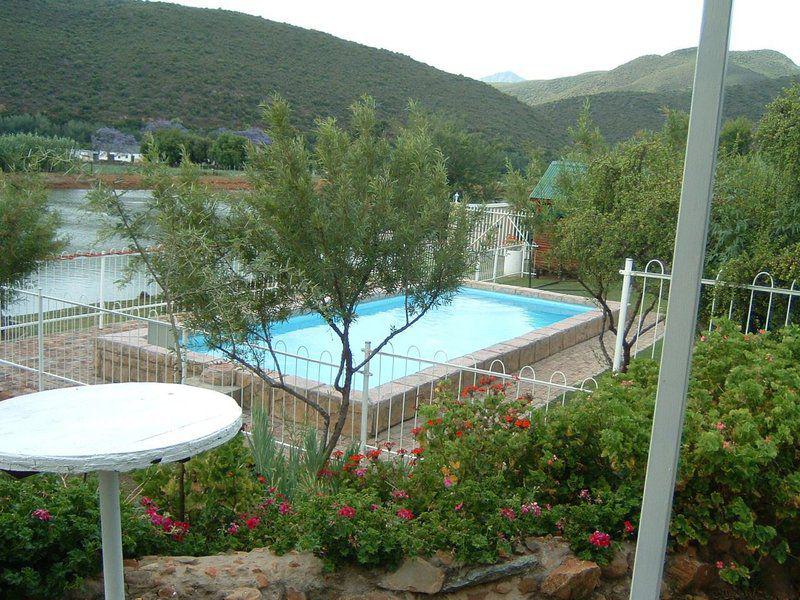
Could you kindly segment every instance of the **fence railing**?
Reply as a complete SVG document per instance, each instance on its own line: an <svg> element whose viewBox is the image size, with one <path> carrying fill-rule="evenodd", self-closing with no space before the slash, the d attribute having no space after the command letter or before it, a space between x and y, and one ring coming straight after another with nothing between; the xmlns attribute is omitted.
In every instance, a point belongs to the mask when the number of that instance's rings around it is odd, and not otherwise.
<svg viewBox="0 0 800 600"><path fill-rule="evenodd" d="M236 398L248 417L256 404L266 409L277 441L282 444L295 443L308 428L322 429L322 416L308 404L251 372L198 346L203 337L180 331L180 351L175 346L171 326L164 315L137 314L129 308L119 310L22 289L15 292L34 308L29 314L18 314L0 324L0 390L13 394L70 386L129 381L157 381L211 388ZM419 407L436 402L444 393L456 397L467 388L469 400L500 388L508 395L530 398L532 408L548 410L551 404L566 401L574 392L591 392L597 384L591 377L571 386L563 372L557 371L542 379L529 365L512 374L501 359L482 364L469 355L454 361L440 352L424 356L416 346L399 353L391 344L374 353L369 343L361 350L368 362L356 376L343 441L371 448L380 446L400 455L415 444L411 431L419 422ZM329 351L313 358L303 346L292 351L279 343L274 349L277 365L266 348L259 348L258 366L275 379L281 373L287 386L335 415L342 399L333 387L340 362Z"/></svg>
<svg viewBox="0 0 800 600"><path fill-rule="evenodd" d="M712 330L715 321L723 317L739 322L745 334L757 329L767 330L790 325L798 308L800 292L794 279L787 288L776 284L776 280L770 272L762 271L755 275L749 284L725 281L719 272L714 279L704 277L701 281L701 310L703 318L699 322L700 326ZM636 339L630 356L635 357L646 348L654 358L656 351L656 342L663 336L671 275L665 263L657 259L649 260L642 270L635 270L633 259L626 259L624 268L619 271L623 278L619 323L627 323L629 316L631 291L635 288L639 291L644 301L639 305L634 323ZM613 369L618 371L622 363L622 344L624 332L618 331L613 362Z"/></svg>
<svg viewBox="0 0 800 600"><path fill-rule="evenodd" d="M477 256L473 279L477 281L495 281L499 278L509 276L522 276L527 274L531 262L533 249L537 247L535 243L531 242L529 233L523 226L523 215L512 209L508 203L499 202L488 205L468 205L469 210L479 213L479 217L470 237L470 246Z"/></svg>

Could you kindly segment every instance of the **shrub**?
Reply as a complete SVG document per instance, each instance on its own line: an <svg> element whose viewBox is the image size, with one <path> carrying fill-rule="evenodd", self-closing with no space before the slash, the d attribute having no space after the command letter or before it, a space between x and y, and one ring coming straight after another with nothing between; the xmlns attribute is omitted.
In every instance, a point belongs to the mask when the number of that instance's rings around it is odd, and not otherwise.
<svg viewBox="0 0 800 600"><path fill-rule="evenodd" d="M83 577L96 574L100 568L101 550L100 522L96 479L90 478L86 481L78 477L62 478L42 475L19 480L0 474L0 598L61 598L64 591L77 585ZM122 511L123 551L127 557L169 550L170 539L156 534L140 510L123 501Z"/></svg>
<svg viewBox="0 0 800 600"><path fill-rule="evenodd" d="M72 150L78 147L78 143L71 139L59 137L47 137L34 134L20 133L21 134L0 135L0 170L5 171L37 170L44 171L62 171L67 169L72 163L70 155Z"/></svg>

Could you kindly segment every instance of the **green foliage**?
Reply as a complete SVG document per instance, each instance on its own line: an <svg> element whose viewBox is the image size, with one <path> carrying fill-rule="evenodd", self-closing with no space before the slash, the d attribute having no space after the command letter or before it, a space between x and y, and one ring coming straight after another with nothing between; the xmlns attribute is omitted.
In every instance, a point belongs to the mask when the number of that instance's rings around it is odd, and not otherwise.
<svg viewBox="0 0 800 600"><path fill-rule="evenodd" d="M78 147L76 141L67 138L47 137L34 134L19 134L0 135L0 171L20 171L24 170L47 171L63 171L70 167L71 163L70 151Z"/></svg>
<svg viewBox="0 0 800 600"><path fill-rule="evenodd" d="M795 196L800 195L800 84L796 84L786 90L768 106L766 111L759 124L756 138L759 150L763 156L780 170L785 172L793 187L792 192Z"/></svg>
<svg viewBox="0 0 800 600"><path fill-rule="evenodd" d="M142 144L142 153L157 157L171 166L176 166L180 164L185 153L192 162L200 164L208 161L211 141L206 137L176 128L163 128L147 134L144 138Z"/></svg>
<svg viewBox="0 0 800 600"><path fill-rule="evenodd" d="M0 597L11 599L34 598L48 599L62 597L65 591L78 585L82 578L96 574L100 570L101 557L100 520L97 496L97 481L92 477L86 482L77 477L62 479L58 477L41 475L19 480L0 474ZM142 511L123 501L122 510L123 551L125 556L139 556L168 550L168 541L154 533L152 527L143 516Z"/></svg>
<svg viewBox="0 0 800 600"><path fill-rule="evenodd" d="M29 133L47 137L64 137L82 143L90 142L92 133L98 127L94 124L79 120L71 119L63 123L55 123L44 114L5 114L0 116L0 134Z"/></svg>
<svg viewBox="0 0 800 600"><path fill-rule="evenodd" d="M220 168L227 169L239 169L243 168L247 157L247 151L248 143L246 139L240 136L225 132L220 134L213 142L208 152L208 159Z"/></svg>
<svg viewBox="0 0 800 600"><path fill-rule="evenodd" d="M58 236L59 218L47 206L47 192L38 177L31 173L0 173L0 259L0 286L13 286L17 285L36 269L38 261L58 253L65 243ZM5 288L0 287L0 309L10 298L11 294Z"/></svg>
<svg viewBox="0 0 800 600"><path fill-rule="evenodd" d="M255 405L252 411L252 424L249 445L253 455L255 469L266 481L269 486L278 488L290 498L294 497L297 491L307 489L316 478L319 470L323 468L326 459L324 447L315 429L309 427L300 438L301 444L297 445L278 443L273 434L271 417L263 406ZM292 442L297 442L290 436Z"/></svg>
<svg viewBox="0 0 800 600"><path fill-rule="evenodd" d="M213 450L200 454L184 464L184 478L183 501L181 495L180 464L158 465L135 473L134 477L141 486L141 492L144 496L156 499L158 506L174 518L180 518L182 500L184 504L184 520L189 522L194 531L207 532L220 528L220 524L234 520L237 515L253 508L259 503L264 488L256 479L253 469L253 456L240 435L229 442ZM192 546L199 534L191 532L186 543Z"/></svg>
<svg viewBox="0 0 800 600"><path fill-rule="evenodd" d="M497 142L488 140L482 134L470 133L453 120L443 116L424 111L415 105L412 110L411 120L423 122L436 147L441 150L445 158L448 182L453 190L458 192L464 200L491 201L497 198L498 190L497 183L504 169L505 156Z"/></svg>
<svg viewBox="0 0 800 600"><path fill-rule="evenodd" d="M753 123L747 117L741 116L734 119L729 120L724 123L721 129L719 142L721 154L729 155L740 155L747 154L750 150L753 143Z"/></svg>

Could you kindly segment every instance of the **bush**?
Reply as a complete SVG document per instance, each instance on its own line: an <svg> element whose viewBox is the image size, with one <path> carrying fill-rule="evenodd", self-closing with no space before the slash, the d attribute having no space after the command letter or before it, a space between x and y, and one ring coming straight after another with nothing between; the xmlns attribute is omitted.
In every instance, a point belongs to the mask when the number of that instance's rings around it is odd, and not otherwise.
<svg viewBox="0 0 800 600"><path fill-rule="evenodd" d="M248 140L241 136L230 133L224 132L217 136L210 148L208 154L209 158L217 167L230 170L243 168L247 158Z"/></svg>
<svg viewBox="0 0 800 600"><path fill-rule="evenodd" d="M78 147L78 143L71 139L60 137L47 137L33 134L21 133L20 134L0 135L0 171L12 171L33 170L50 172L55 171L64 171L72 164L71 151Z"/></svg>
<svg viewBox="0 0 800 600"><path fill-rule="evenodd" d="M100 522L96 479L90 478L85 482L79 477L62 478L42 475L18 480L0 473L0 598L60 598L64 591L77 585L83 577L96 574L100 570L101 552ZM123 551L127 557L169 550L170 539L156 534L141 510L123 502L122 511Z"/></svg>

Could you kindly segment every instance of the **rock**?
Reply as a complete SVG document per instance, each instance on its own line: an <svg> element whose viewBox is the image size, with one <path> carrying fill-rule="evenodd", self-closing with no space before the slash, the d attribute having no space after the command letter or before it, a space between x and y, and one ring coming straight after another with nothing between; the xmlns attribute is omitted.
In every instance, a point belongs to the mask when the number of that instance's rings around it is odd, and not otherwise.
<svg viewBox="0 0 800 600"><path fill-rule="evenodd" d="M493 564L464 568L451 575L440 590L444 592L450 592L466 587L494 581L536 569L541 566L540 555L530 554L513 558L513 559Z"/></svg>
<svg viewBox="0 0 800 600"><path fill-rule="evenodd" d="M269 586L269 581L267 577L261 573L256 573L255 578L256 582L259 589L263 589Z"/></svg>
<svg viewBox="0 0 800 600"><path fill-rule="evenodd" d="M139 561L136 559L124 559L123 562L123 567L126 569L138 569L139 565Z"/></svg>
<svg viewBox="0 0 800 600"><path fill-rule="evenodd" d="M176 589L172 586L163 586L158 590L157 594L158 598L173 598L177 597L177 593Z"/></svg>
<svg viewBox="0 0 800 600"><path fill-rule="evenodd" d="M682 593L691 590L699 590L703 589L716 579L716 572L711 566L686 553L674 555L668 560L666 572L666 579L674 588L677 592Z"/></svg>
<svg viewBox="0 0 800 600"><path fill-rule="evenodd" d="M512 588L511 584L507 581L503 581L498 583L494 587L494 591L499 594L507 594L511 592Z"/></svg>
<svg viewBox="0 0 800 600"><path fill-rule="evenodd" d="M629 551L625 548L620 548L614 555L609 563L605 565L601 568L602 576L608 579L617 579L622 577L627 574L629 567Z"/></svg>
<svg viewBox="0 0 800 600"><path fill-rule="evenodd" d="M399 568L394 572L384 575L378 582L379 587L395 591L406 591L429 594L436 594L441 590L445 580L445 572L430 562L418 557L406 558Z"/></svg>
<svg viewBox="0 0 800 600"><path fill-rule="evenodd" d="M542 592L560 600L577 600L589 597L599 582L601 574L601 569L595 562L585 561L569 556L563 564L552 571L546 576L541 586Z"/></svg>
<svg viewBox="0 0 800 600"><path fill-rule="evenodd" d="M286 600L306 600L306 594L302 591L289 587L286 591L286 597L285 595Z"/></svg>
<svg viewBox="0 0 800 600"><path fill-rule="evenodd" d="M538 589L539 585L536 579L532 577L524 577L520 579L517 587L519 591L523 594L530 594Z"/></svg>
<svg viewBox="0 0 800 600"><path fill-rule="evenodd" d="M218 573L218 569L212 566L210 566L204 570L204 572L207 576L211 578L215 578L216 577Z"/></svg>
<svg viewBox="0 0 800 600"><path fill-rule="evenodd" d="M235 589L225 596L225 600L261 600L262 596L260 591L257 588L241 587Z"/></svg>
<svg viewBox="0 0 800 600"><path fill-rule="evenodd" d="M787 567L781 565L771 558L767 558L761 563L762 573L762 580L765 588L769 593L769 597L775 600L784 600L797 599L800 595L794 587Z"/></svg>

